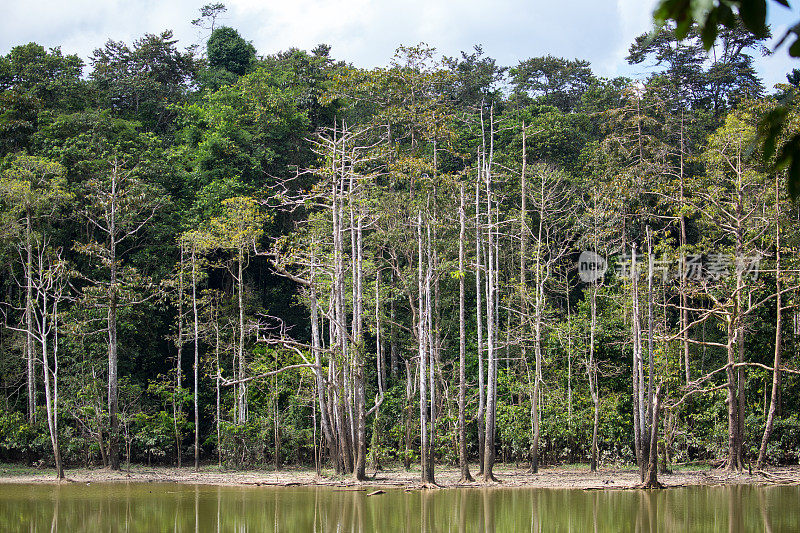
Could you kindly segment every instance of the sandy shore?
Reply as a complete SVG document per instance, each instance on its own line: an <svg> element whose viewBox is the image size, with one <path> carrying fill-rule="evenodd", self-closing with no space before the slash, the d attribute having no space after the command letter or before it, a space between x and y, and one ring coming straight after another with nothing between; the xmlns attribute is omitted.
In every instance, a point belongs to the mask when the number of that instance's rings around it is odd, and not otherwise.
<svg viewBox="0 0 800 533"><path fill-rule="evenodd" d="M135 465L128 470L114 471L106 469L69 469L66 473L66 483L147 482L218 485L292 486L296 485L354 487L360 486L379 487L420 488L419 470L406 471L400 467L390 467L378 472L368 471L368 481L360 483L347 476L337 476L328 470L318 477L313 469L289 467L277 472L272 470L221 471L215 466L202 466L198 472L190 467L150 467ZM568 489L631 489L639 483L638 471L632 468L602 468L596 473L590 473L587 467L575 466L543 467L537 475L508 466L499 465L494 469L499 482L488 484L482 482L460 483L458 468L437 466L436 482L442 488L465 487L514 487ZM701 468L679 470L672 474L660 474L659 479L666 487L739 484L800 484L800 467L784 467L771 469L767 472L736 474L724 470ZM1 465L0 470L0 483L57 483L52 470L20 467L13 465ZM473 476L477 469L476 465L472 465Z"/></svg>

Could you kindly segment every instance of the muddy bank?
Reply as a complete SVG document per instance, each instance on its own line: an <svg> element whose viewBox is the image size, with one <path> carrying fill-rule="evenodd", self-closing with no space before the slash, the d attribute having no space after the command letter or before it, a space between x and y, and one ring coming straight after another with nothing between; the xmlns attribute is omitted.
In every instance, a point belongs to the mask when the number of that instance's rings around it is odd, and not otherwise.
<svg viewBox="0 0 800 533"><path fill-rule="evenodd" d="M278 471L268 470L220 471L217 466L202 466L198 472L190 467L150 467L134 465L129 470L113 471L106 469L71 469L66 472L66 483L149 482L214 485L277 486L315 485L341 487L381 487L420 488L419 470L406 471L401 468L388 468L378 472L368 471L368 480L361 484L346 476L337 476L326 470L318 477L312 468L288 468ZM524 470L500 465L494 469L500 483L486 484L478 480L470 483L459 483L459 469L450 467L437 467L436 482L441 488L466 487L514 487L568 489L630 489L639 484L638 471L632 468L604 468L595 473L589 472L588 468L563 466L542 468L538 474L532 474ZM736 474L724 470L699 467L679 470L671 474L660 474L659 479L666 487L741 484L800 484L800 467L773 468L766 472ZM13 465L2 465L0 469L0 483L56 483L53 471L46 469L25 468ZM471 470L474 477L478 469L474 465Z"/></svg>

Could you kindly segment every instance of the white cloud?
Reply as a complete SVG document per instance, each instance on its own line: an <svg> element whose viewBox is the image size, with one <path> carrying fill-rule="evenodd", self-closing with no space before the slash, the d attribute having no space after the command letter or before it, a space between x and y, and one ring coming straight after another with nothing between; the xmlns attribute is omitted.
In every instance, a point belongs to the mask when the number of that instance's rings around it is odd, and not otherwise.
<svg viewBox="0 0 800 533"><path fill-rule="evenodd" d="M264 55L294 46L308 50L322 42L332 45L334 57L365 67L387 65L398 45L425 42L450 57L481 43L486 54L497 59L500 64L513 65L525 58L545 54L590 60L599 75L640 74L625 64L624 58L634 37L648 30L654 0L577 0L546 1L497 0L491 3L479 0L391 0L227 0L229 10L220 21L237 29ZM189 21L197 16L199 6L211 0L108 0L39 0L33 5L30 0L4 0L3 16L0 20L0 53L6 53L14 45L35 41L46 46L60 45L65 52L76 53L86 58L109 38L129 42L143 34L172 29L185 47L202 39ZM792 67L784 56L759 63L768 86L783 79L783 73ZM779 12L782 22L786 23L795 15Z"/></svg>

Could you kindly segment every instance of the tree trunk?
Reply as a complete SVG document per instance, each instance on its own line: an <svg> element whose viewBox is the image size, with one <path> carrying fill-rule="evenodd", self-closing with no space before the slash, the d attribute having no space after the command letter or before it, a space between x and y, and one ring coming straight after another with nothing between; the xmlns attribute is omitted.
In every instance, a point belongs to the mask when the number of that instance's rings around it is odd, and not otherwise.
<svg viewBox="0 0 800 533"><path fill-rule="evenodd" d="M744 289L743 273L737 268L733 311L728 318L728 340L727 345L728 365L726 369L727 385L728 420L729 446L727 464L728 469L739 471L743 469L742 447L743 443L744 407L744 371L742 367L735 369L734 364L742 362L744 345L743 304L742 294ZM737 203L735 209L737 223L743 219L743 191L741 185L741 171L738 176ZM735 256L740 259L743 254L743 229L740 223L735 229Z"/></svg>
<svg viewBox="0 0 800 533"><path fill-rule="evenodd" d="M417 217L418 261L418 350L419 385L420 426L420 444L421 476L423 484L428 482L430 476L428 432L427 421L428 412L427 403L427 343L428 335L426 329L427 319L425 315L426 311L426 305L424 299L423 257L422 218L420 210Z"/></svg>
<svg viewBox="0 0 800 533"><path fill-rule="evenodd" d="M466 359L465 304L465 258L464 247L466 236L466 221L465 208L464 185L460 186L460 196L459 219L460 223L459 242L459 381L458 414L459 454L460 482L473 481L469 468L467 457L466 442L465 414L466 392Z"/></svg>
<svg viewBox="0 0 800 533"><path fill-rule="evenodd" d="M178 328L176 341L177 345L175 387L172 400L173 414L173 427L175 439L176 462L178 467L181 468L181 444L182 438L179 425L179 415L182 410L182 404L181 400L182 394L182 358L184 334L183 330L184 324L183 308L184 286L184 248L183 243L180 243L179 273L178 300Z"/></svg>
<svg viewBox="0 0 800 533"><path fill-rule="evenodd" d="M634 436L636 457L640 472L641 481L644 481L646 461L649 454L645 448L646 440L643 434L647 431L645 413L644 382L639 304L638 271L635 244L632 248L631 269L632 313L633 361L633 392L634 424Z"/></svg>
<svg viewBox="0 0 800 533"><path fill-rule="evenodd" d="M598 441L599 419L599 394L597 380L597 373L594 352L596 325L596 302L597 286L593 284L591 296L591 310L590 327L589 350L588 378L591 398L593 403L594 411L592 437L590 468L590 472L596 472L598 465Z"/></svg>
<svg viewBox="0 0 800 533"><path fill-rule="evenodd" d="M372 449L372 465L376 471L382 470L382 465L380 459L379 449L381 440L380 408L384 399L386 378L386 364L384 352L382 331L381 316L380 284L381 270L376 267L375 280L375 332L376 354L376 361L378 381L378 396L375 401L375 405L367 412L367 416L374 411L372 439L371 447Z"/></svg>
<svg viewBox="0 0 800 533"><path fill-rule="evenodd" d="M331 390L333 421L336 432L339 455L336 465L338 473L352 473L354 463L351 434L345 411L347 380L346 370L348 353L346 335L346 320L344 304L344 289L343 222L344 218L343 193L343 173L337 166L336 130L334 130L334 156L332 160L333 172L332 195L332 228L334 248L334 272L331 288L331 305L334 318L331 325L331 337L333 353L330 369L333 383Z"/></svg>
<svg viewBox="0 0 800 533"><path fill-rule="evenodd" d="M354 304L354 332L355 346L353 347L355 364L355 371L354 382L356 405L357 449L354 473L356 480L365 481L366 456L365 386L364 370L365 368L363 342L363 278L362 261L363 251L362 228L362 218L359 206L359 212L357 217L354 283L356 290L356 298Z"/></svg>
<svg viewBox="0 0 800 533"><path fill-rule="evenodd" d="M436 425L437 419L435 385L436 355L436 340L434 332L433 313L433 305L431 287L431 280L434 268L434 259L431 248L431 230L430 223L426 221L427 231L427 251L426 256L427 260L425 282L425 313L427 340L426 344L428 357L429 413L428 427L429 431L428 442L428 456L426 481L434 484Z"/></svg>
<svg viewBox="0 0 800 533"><path fill-rule="evenodd" d="M380 281L381 273L380 269L376 268L375 281L375 331L376 353L376 359L378 383L379 392L382 394L385 389L387 377L385 357L385 352L383 348L383 340L381 328L381 311L380 288Z"/></svg>
<svg viewBox="0 0 800 533"><path fill-rule="evenodd" d="M737 449L739 437L738 434L738 399L736 377L736 371L734 367L736 360L736 338L738 331L734 323L733 317L730 317L727 324L728 336L726 378L726 400L728 420L728 454L726 465L729 470L741 470L741 466L738 461L738 454Z"/></svg>
<svg viewBox="0 0 800 533"><path fill-rule="evenodd" d="M109 303L107 317L108 341L108 401L109 423L109 465L112 470L119 470L120 466L119 453L118 389L118 376L117 372L118 352L117 325L118 290L116 249L117 241L116 217L117 211L117 173L116 167L112 173L112 188L109 226L109 262L110 268Z"/></svg>
<svg viewBox="0 0 800 533"><path fill-rule="evenodd" d="M688 303L686 283L686 271L685 248L688 243L687 241L686 220L681 210L680 221L680 230L681 262L682 266L680 278L680 323L685 375L685 383L688 384L691 379L688 323ZM680 180L680 206L682 210L685 205L684 180L684 112L682 109L681 114L680 137L680 166L679 170Z"/></svg>
<svg viewBox="0 0 800 533"><path fill-rule="evenodd" d="M64 479L64 473L58 440L57 417L57 378L55 372L51 371L50 367L47 343L47 296L43 290L42 299L42 312L41 319L42 323L40 328L42 360L44 373L45 396L48 426L54 455L57 479ZM54 348L54 365L57 370L57 348ZM57 321L57 313L54 313L53 319L54 323ZM54 346L57 342L57 338L54 334ZM51 377L53 383L51 387Z"/></svg>
<svg viewBox="0 0 800 533"><path fill-rule="evenodd" d="M193 368L194 376L194 421L195 425L194 432L194 464L195 470L199 469L199 457L200 453L199 436L200 432L199 407L199 321L197 305L197 296L196 291L197 287L196 270L196 246L193 242L191 259L192 263L192 300L194 324L194 363Z"/></svg>
<svg viewBox="0 0 800 533"><path fill-rule="evenodd" d="M775 221L776 243L776 312L775 335L775 344L773 366L772 387L768 412L766 416L765 426L757 461L757 470L763 469L766 458L766 448L773 429L781 382L781 374L780 367L782 363L782 310L781 255L781 235L779 219L780 207L780 191L779 178L776 173L775 184Z"/></svg>
<svg viewBox="0 0 800 533"><path fill-rule="evenodd" d="M653 374L654 370L653 319L653 277L654 269L652 247L652 234L649 226L647 226L648 264L648 291L647 295L648 301L648 371L647 398L646 427L656 429L653 416L653 408L654 396L653 392L654 382L654 378ZM648 452L648 457L651 446L657 445L650 438L650 430L645 433L647 440L645 447Z"/></svg>
<svg viewBox="0 0 800 533"><path fill-rule="evenodd" d="M664 487L657 479L658 468L657 439L658 435L659 417L662 389L662 384L659 383L654 393L652 402L653 406L653 416L650 426L648 466L646 479L644 481L644 488L653 489L659 489Z"/></svg>
<svg viewBox="0 0 800 533"><path fill-rule="evenodd" d="M572 361L573 357L572 348L572 319L570 297L570 292L569 277L565 278L565 298L567 310L567 400L567 426L569 430L570 438L570 458L573 454L573 441L571 432L572 426L573 402L573 396L572 383L573 379L572 372Z"/></svg>
<svg viewBox="0 0 800 533"><path fill-rule="evenodd" d="M545 180L543 176L541 180L538 230L537 239L535 274L536 293L535 298L535 316L534 333L535 363L533 396L531 403L532 415L534 424L533 445L531 465L531 472L538 473L538 454L540 434L540 403L542 372L542 322L544 290L544 284L541 259L542 251L543 228L545 217Z"/></svg>
<svg viewBox="0 0 800 533"><path fill-rule="evenodd" d="M482 234L480 222L480 173L479 171L475 189L475 220L476 242L476 267L475 271L476 283L476 316L477 338L478 380L478 406L476 415L478 434L478 447L479 467L478 476L483 476L485 435L485 393L483 353L483 319L482 312L483 308L482 295L484 289L481 280L481 260L483 251L482 240Z"/></svg>
<svg viewBox="0 0 800 533"><path fill-rule="evenodd" d="M406 374L405 409L403 410L404 422L404 443L403 466L406 471L410 470L411 462L411 426L412 414L413 378L411 368L411 362L406 358L404 361Z"/></svg>
<svg viewBox="0 0 800 533"><path fill-rule="evenodd" d="M26 205L26 225L25 229L26 247L26 291L25 312L26 334L26 369L27 387L28 419L31 424L35 423L36 416L35 409L36 405L35 401L36 395L35 368L35 349L33 335L33 298L32 294L33 290L32 284L33 268L33 249L31 232L32 216L32 210L30 205Z"/></svg>
<svg viewBox="0 0 800 533"><path fill-rule="evenodd" d="M238 380L244 380L246 372L246 366L244 354L245 328L244 317L244 283L243 274L244 252L240 249L238 253L237 268L238 272L237 283L239 322L238 365ZM245 382L241 382L237 385L238 421L238 425L244 425L247 420L247 386Z"/></svg>
<svg viewBox="0 0 800 533"><path fill-rule="evenodd" d="M314 371L315 375L316 391L320 414L320 421L324 438L329 450L330 457L336 462L336 456L337 452L328 414L328 408L325 393L325 385L322 373L322 361L321 338L319 330L319 316L315 282L316 272L316 241L312 242L311 261L311 281L309 289L310 295L312 346L312 350L314 357L315 367Z"/></svg>
<svg viewBox="0 0 800 533"><path fill-rule="evenodd" d="M483 477L484 481L494 481L493 468L495 460L495 450L496 394L497 359L495 351L496 325L495 312L496 308L495 291L495 257L494 234L491 201L491 166L484 168L487 200L487 213L488 237L487 284L488 288L487 301L487 353L488 371L486 411Z"/></svg>
<svg viewBox="0 0 800 533"><path fill-rule="evenodd" d="M215 332L215 348L216 370L216 377L215 381L216 389L216 426L217 444L218 466L221 471L222 465L222 452L221 429L220 423L221 419L220 382L221 378L220 355L220 339L218 311L215 306L213 313L214 326Z"/></svg>
<svg viewBox="0 0 800 533"><path fill-rule="evenodd" d="M393 297L390 300L390 356L391 376L393 381L397 378L398 368L398 354L396 338L396 328L395 324L396 320L395 302ZM391 274L390 281L393 287L395 282L394 277L394 269L391 269L390 274Z"/></svg>

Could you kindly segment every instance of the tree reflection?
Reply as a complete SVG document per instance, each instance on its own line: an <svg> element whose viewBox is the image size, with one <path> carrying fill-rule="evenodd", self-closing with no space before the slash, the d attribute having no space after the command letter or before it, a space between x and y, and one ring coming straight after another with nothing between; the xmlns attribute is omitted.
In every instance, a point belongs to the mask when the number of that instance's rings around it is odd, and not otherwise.
<svg viewBox="0 0 800 533"><path fill-rule="evenodd" d="M680 488L656 491L632 490L534 490L519 488L481 488L408 491L390 488L380 495L368 496L370 490L361 488L184 486L173 484L0 485L0 531L16 532L73 531L172 531L176 533L207 531L311 531L321 533L347 531L447 531L492 533L507 531L555 532L614 531L628 532L683 531L800 531L800 514L794 512L800 491L798 486L764 487L741 486Z"/></svg>

